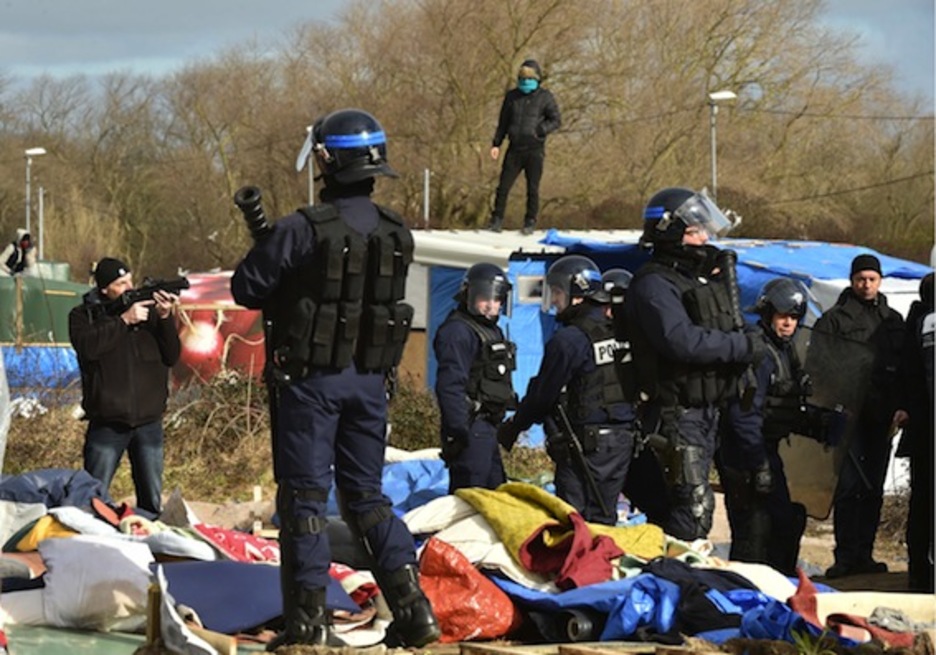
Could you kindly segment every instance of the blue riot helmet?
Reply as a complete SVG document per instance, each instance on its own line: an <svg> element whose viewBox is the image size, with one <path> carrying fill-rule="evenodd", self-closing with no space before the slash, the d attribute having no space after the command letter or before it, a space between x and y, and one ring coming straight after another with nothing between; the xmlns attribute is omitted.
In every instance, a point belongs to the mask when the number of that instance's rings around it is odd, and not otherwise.
<svg viewBox="0 0 936 655"><path fill-rule="evenodd" d="M315 122L297 159L297 170L302 170L310 153L315 155L318 166L324 177L333 179L340 184L349 184L381 175L397 177L396 173L387 162L386 135L380 123L368 112L358 109L343 109L329 114Z"/></svg>
<svg viewBox="0 0 936 655"><path fill-rule="evenodd" d="M697 227L702 229L713 239L724 236L734 225L717 206L703 193L698 193L690 189L674 187L664 189L656 193L648 202L644 212L644 231L640 241L645 244L680 244L687 227Z"/></svg>
<svg viewBox="0 0 936 655"><path fill-rule="evenodd" d="M605 271L602 276L604 290L610 294L614 288L625 292L628 289L633 278L633 274L628 270L621 268L613 268Z"/></svg>
<svg viewBox="0 0 936 655"><path fill-rule="evenodd" d="M512 305L512 285L507 276L501 268L493 264L484 262L475 264L468 269L463 277L459 291L455 297L457 301L464 303L468 312L478 316L477 305L479 301L495 299L501 302L500 313L510 317Z"/></svg>
<svg viewBox="0 0 936 655"><path fill-rule="evenodd" d="M764 320L768 320L776 314L785 314L800 319L806 314L809 293L805 286L800 281L782 277L773 279L764 284L759 293L756 302L750 310L760 315Z"/></svg>
<svg viewBox="0 0 936 655"><path fill-rule="evenodd" d="M604 288L600 269L590 258L580 255L566 255L556 260L548 269L543 292L542 311L548 313L553 304L557 304L557 311L561 312L572 304L572 299L578 297L585 298L600 303L607 303L610 297Z"/></svg>

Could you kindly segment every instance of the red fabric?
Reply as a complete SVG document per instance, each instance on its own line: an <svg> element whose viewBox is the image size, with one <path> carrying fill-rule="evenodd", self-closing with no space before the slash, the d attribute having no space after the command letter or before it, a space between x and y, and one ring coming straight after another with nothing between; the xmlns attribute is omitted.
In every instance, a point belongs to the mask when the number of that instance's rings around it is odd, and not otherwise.
<svg viewBox="0 0 936 655"><path fill-rule="evenodd" d="M856 626L869 632L872 637L893 648L912 648L915 636L911 633L899 633L887 630L881 627L870 624L866 617L840 613L827 615L826 622L827 626L838 634L843 634L845 627Z"/></svg>
<svg viewBox="0 0 936 655"><path fill-rule="evenodd" d="M341 563L333 562L330 565L329 573L331 577L341 583L344 589L355 603L362 607L366 605L368 601L380 594L379 586L376 583L362 579L361 574L356 570ZM349 583L354 585L352 589L348 588ZM359 576L357 580L351 580L355 576Z"/></svg>
<svg viewBox="0 0 936 655"><path fill-rule="evenodd" d="M520 562L524 567L533 572L556 575L555 585L564 590L610 580L612 569L611 560L621 557L624 553L610 537L603 535L593 537L584 518L577 511L569 514L572 531L571 537L564 540L556 547L547 547L543 538L544 532L551 527L556 527L554 523L546 524L532 534L521 546L519 553Z"/></svg>
<svg viewBox="0 0 936 655"><path fill-rule="evenodd" d="M869 624L866 618L844 614L829 614L824 625L819 621L816 596L817 591L813 583L801 570L797 569L799 581L797 590L793 596L788 599L788 605L809 623L822 630L829 628L837 634L844 636L847 631L844 626L856 626L868 631L872 636L893 647L903 647L910 648L913 644L913 635L909 633L897 633Z"/></svg>
<svg viewBox="0 0 936 655"><path fill-rule="evenodd" d="M277 542L243 532L199 523L193 526L197 533L227 557L235 561L248 562L280 563L280 550Z"/></svg>
<svg viewBox="0 0 936 655"><path fill-rule="evenodd" d="M420 557L420 585L429 600L437 617L442 631L441 642L446 643L473 640L488 640L502 637L520 625L521 616L508 596L476 569L464 555L452 545L433 537L428 540Z"/></svg>

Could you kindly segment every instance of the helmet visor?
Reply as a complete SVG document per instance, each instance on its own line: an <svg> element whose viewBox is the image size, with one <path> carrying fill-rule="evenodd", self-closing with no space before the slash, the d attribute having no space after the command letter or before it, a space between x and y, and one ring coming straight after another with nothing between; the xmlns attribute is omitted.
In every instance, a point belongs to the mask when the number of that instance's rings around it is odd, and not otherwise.
<svg viewBox="0 0 936 655"><path fill-rule="evenodd" d="M712 240L726 235L735 226L710 199L703 195L696 193L685 201L674 213L687 227L698 227L704 230Z"/></svg>
<svg viewBox="0 0 936 655"><path fill-rule="evenodd" d="M503 278L498 277L491 280L474 280L468 285L466 302L469 310L473 313L481 315L488 315L489 303L500 302L499 311L490 315L495 317L498 313L510 317L512 313L512 294L510 293L512 286L509 281Z"/></svg>

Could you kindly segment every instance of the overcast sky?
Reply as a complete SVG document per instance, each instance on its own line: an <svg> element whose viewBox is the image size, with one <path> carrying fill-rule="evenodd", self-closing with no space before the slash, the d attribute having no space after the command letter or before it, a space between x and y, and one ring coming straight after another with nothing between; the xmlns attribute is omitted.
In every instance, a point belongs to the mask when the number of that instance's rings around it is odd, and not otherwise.
<svg viewBox="0 0 936 655"><path fill-rule="evenodd" d="M291 26L311 20L332 21L347 3L342 0L0 0L0 71L22 82L43 73L59 76L81 73L94 75L118 70L162 75L179 66L255 37L265 44L282 36ZM862 42L861 55L866 61L886 63L894 68L898 88L934 99L934 0L827 0L826 22L831 26L858 34Z"/></svg>

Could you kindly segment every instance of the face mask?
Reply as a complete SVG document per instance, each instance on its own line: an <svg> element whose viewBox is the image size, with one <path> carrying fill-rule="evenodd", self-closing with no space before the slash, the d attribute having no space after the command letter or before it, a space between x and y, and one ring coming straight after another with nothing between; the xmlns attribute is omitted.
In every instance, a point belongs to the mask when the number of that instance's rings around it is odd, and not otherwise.
<svg viewBox="0 0 936 655"><path fill-rule="evenodd" d="M538 80L531 78L519 78L518 80L517 87L522 93L527 94L531 93L538 88Z"/></svg>

